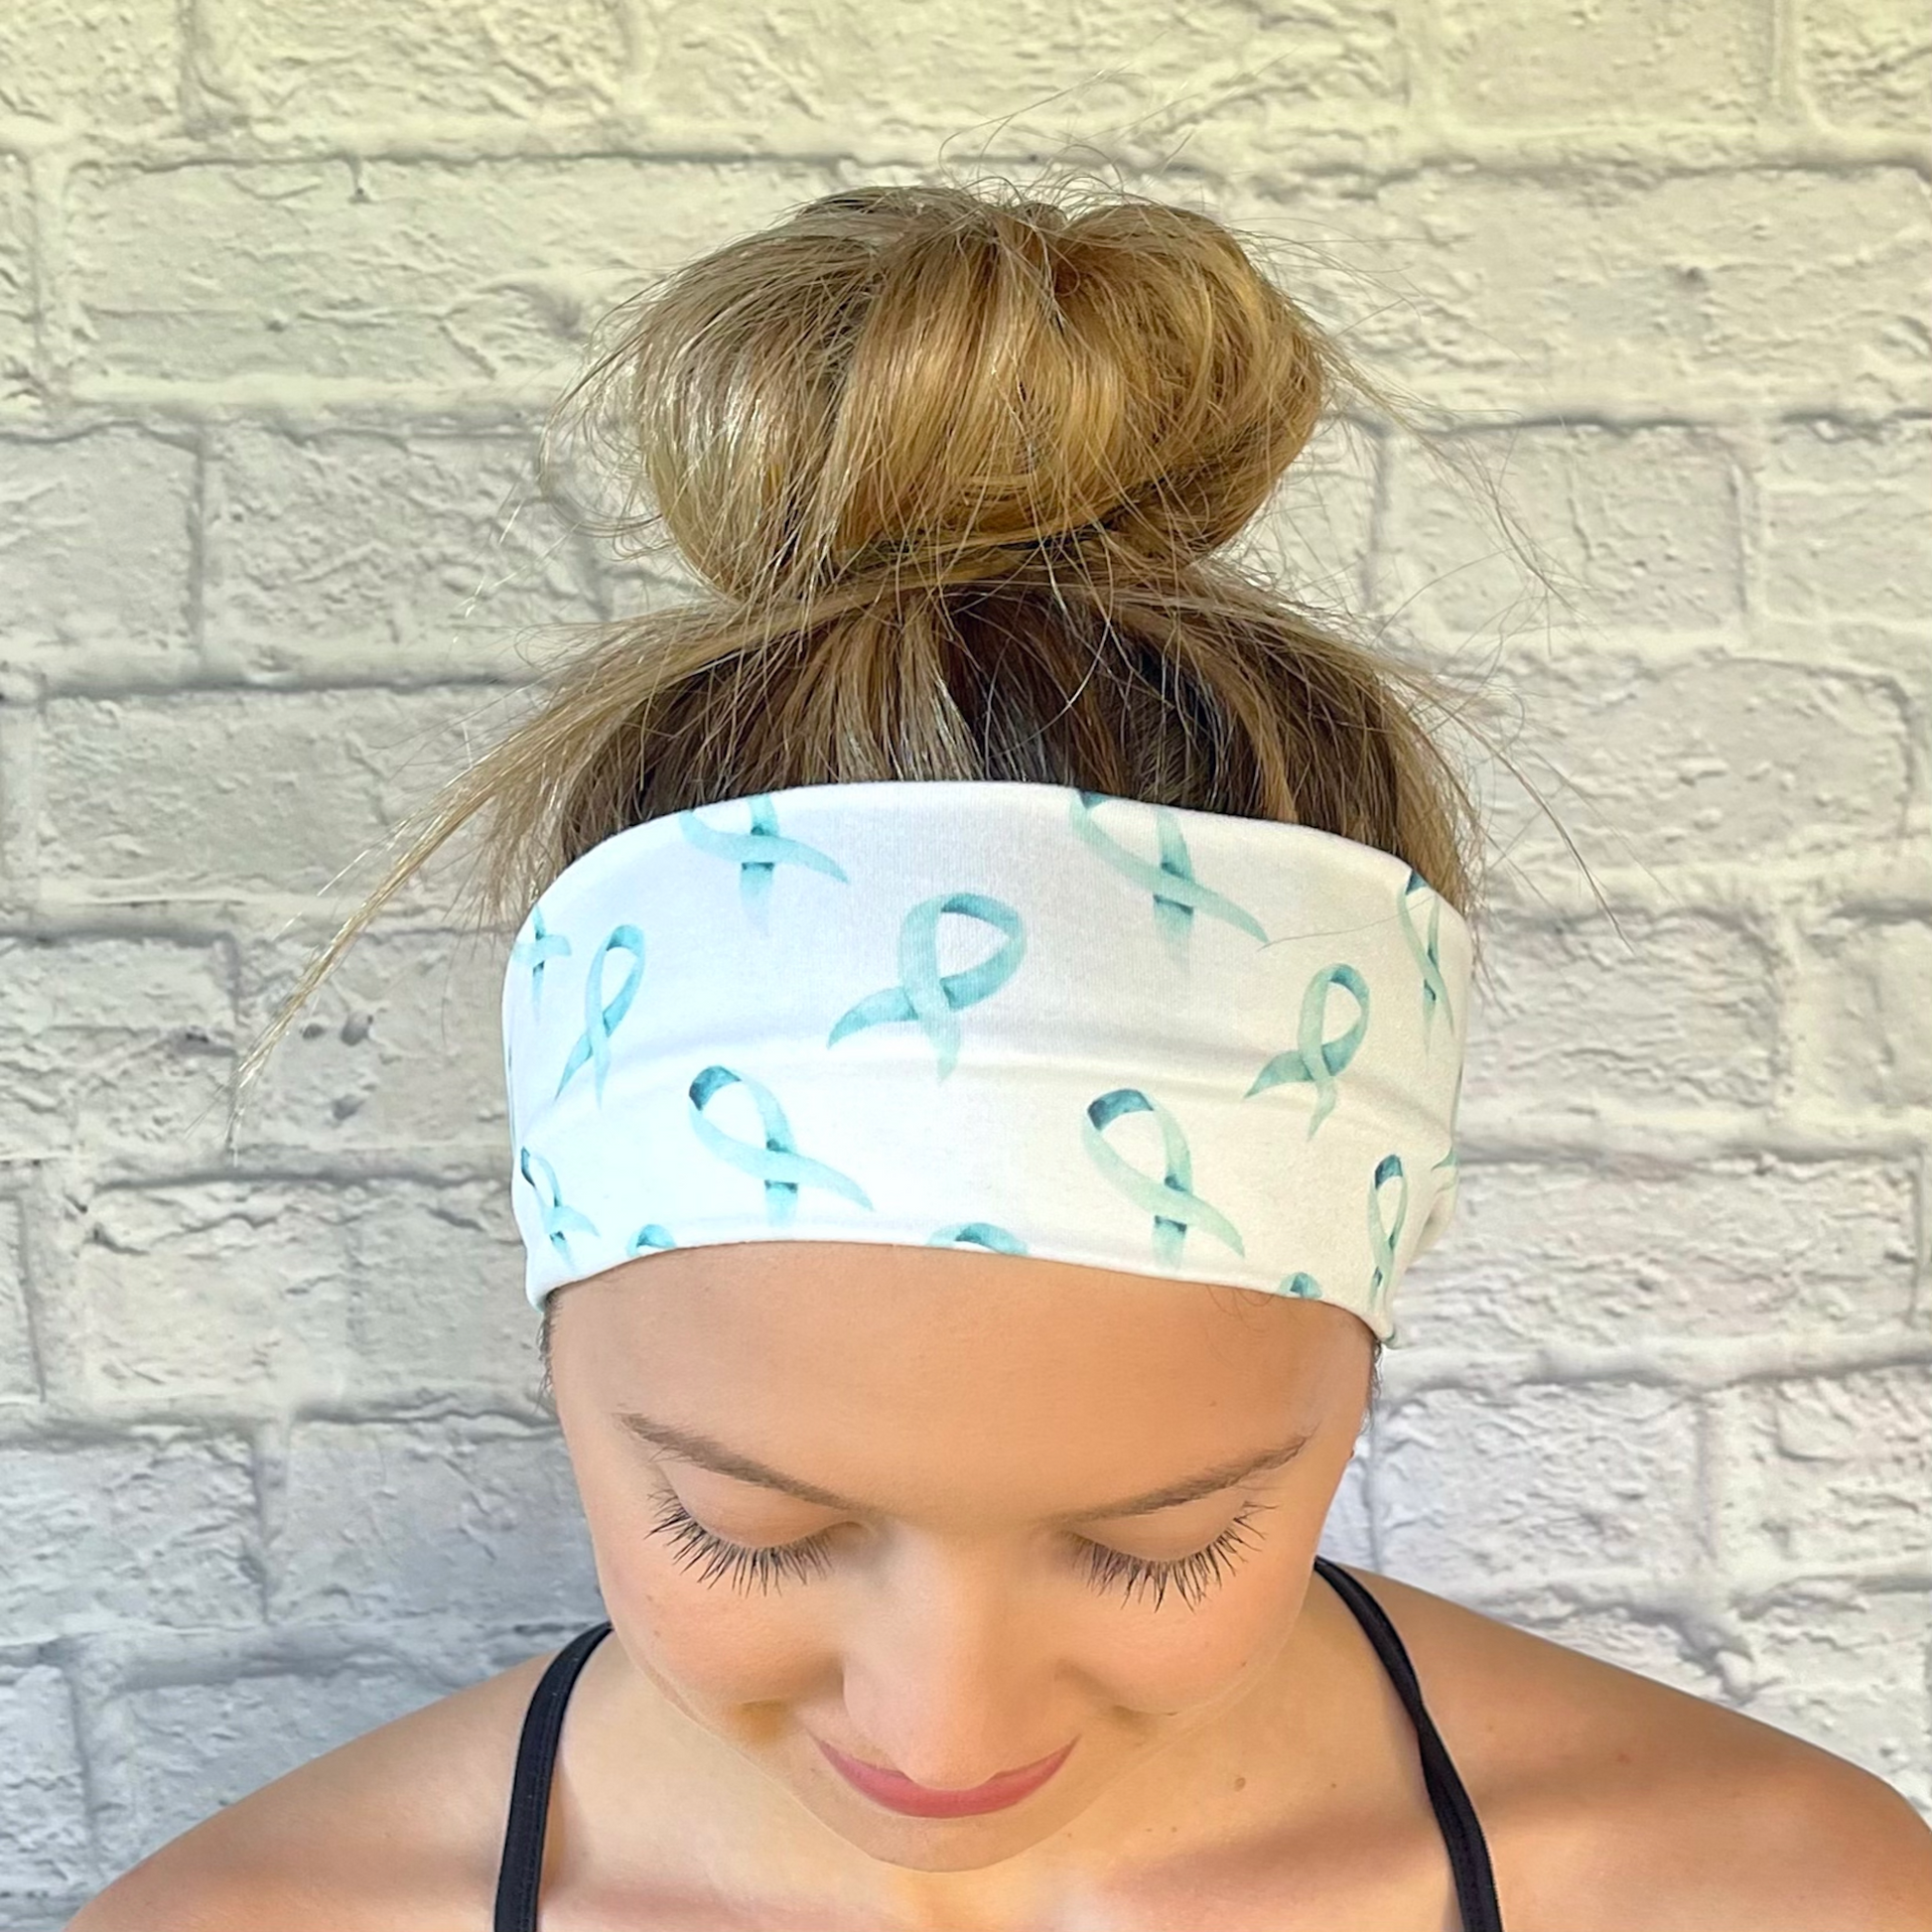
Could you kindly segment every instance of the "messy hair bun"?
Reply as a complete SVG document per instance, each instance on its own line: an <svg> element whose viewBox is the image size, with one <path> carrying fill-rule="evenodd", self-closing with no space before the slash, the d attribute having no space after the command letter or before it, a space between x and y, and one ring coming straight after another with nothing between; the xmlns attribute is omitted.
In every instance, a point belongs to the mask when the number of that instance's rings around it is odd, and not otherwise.
<svg viewBox="0 0 1932 1932"><path fill-rule="evenodd" d="M1260 275L1226 229L1201 214L1153 202L1115 201L1073 214L1046 201L996 202L958 188L877 188L827 198L685 268L638 308L593 369L587 392L620 387L637 480L687 561L720 592L753 602L775 594L805 604L837 584L897 590L1057 574L1078 563L1106 583L1173 585L1246 526L1313 432L1334 377L1325 344L1293 302Z"/></svg>
<svg viewBox="0 0 1932 1932"><path fill-rule="evenodd" d="M1338 394L1377 394L1221 224L1204 214L1116 192L1047 198L1006 189L903 185L834 194L696 259L615 312L559 414L617 479L619 545L666 536L697 583L693 598L601 627L544 683L532 712L439 793L418 836L315 962L242 1067L245 1082L359 929L449 837L487 807L479 898L485 919L514 927L549 881L592 845L645 819L790 785L877 780L1035 780L1207 811L1309 824L1400 855L1456 906L1470 909L1472 831L1466 795L1423 722L1431 694L1415 673L1329 627L1279 587L1254 580L1220 553L1256 514Z"/></svg>

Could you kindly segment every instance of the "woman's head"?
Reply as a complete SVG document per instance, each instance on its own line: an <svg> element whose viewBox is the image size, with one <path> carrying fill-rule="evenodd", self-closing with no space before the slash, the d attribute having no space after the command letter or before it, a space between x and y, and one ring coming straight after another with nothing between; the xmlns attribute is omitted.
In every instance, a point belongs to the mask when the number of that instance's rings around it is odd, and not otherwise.
<svg viewBox="0 0 1932 1932"><path fill-rule="evenodd" d="M457 830L485 816L479 902L487 921L514 925L563 867L629 825L760 791L863 780L1031 780L1197 810L1310 825L1398 855L1458 909L1471 909L1472 829L1465 796L1427 727L1431 688L1225 556L1334 400L1377 394L1223 226L1203 214L1127 196L884 187L830 197L687 265L619 313L566 413L621 478L621 541L666 533L699 585L687 602L598 629L547 684L532 712L442 792L418 837L316 962L243 1067L244 1081L366 921ZM801 1740L806 1732L925 1780L967 1784L1083 1736L1083 1771L1046 1787L1067 1803L1149 1740L1218 1710L1293 1628L1321 1521L1360 1426L1380 1344L1350 1313L1322 1305L967 1250L771 1241L652 1254L553 1295L542 1337L614 1619L638 1664L885 1857L973 1863L999 1839L1001 1815L934 1828L864 1811ZM743 1595L678 1563L707 1529L751 1546L826 1537L826 1574ZM857 1507L769 1494L651 1448L621 1411L701 1434ZM1208 1549L1223 1531L1247 1540L1198 1596L1082 1582L1079 1536L1114 1568ZM1158 1516L1046 1526L1282 1445L1308 1438L1293 1461ZM668 1487L702 1527L654 1529Z"/></svg>
<svg viewBox="0 0 1932 1932"><path fill-rule="evenodd" d="M1228 1710L1271 1664L1296 1624L1318 1535L1363 1417L1373 1337L1354 1315L1319 1303L969 1250L817 1241L724 1244L648 1257L553 1293L557 1407L587 1511L606 1606L625 1650L685 1713L730 1742L850 1843L893 1863L938 1870L982 1866L1041 1841L1163 1747ZM897 1815L848 1785L819 1743L929 1786L970 1787L1074 1746L1043 1787L1012 1808L943 1821Z"/></svg>

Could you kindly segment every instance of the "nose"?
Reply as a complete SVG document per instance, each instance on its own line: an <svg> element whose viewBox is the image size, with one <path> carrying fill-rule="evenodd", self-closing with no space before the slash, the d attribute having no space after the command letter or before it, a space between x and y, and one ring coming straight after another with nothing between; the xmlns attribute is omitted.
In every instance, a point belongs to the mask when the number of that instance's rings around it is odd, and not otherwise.
<svg viewBox="0 0 1932 1932"><path fill-rule="evenodd" d="M908 1548L890 1567L875 1597L855 1611L843 1647L844 1704L856 1738L850 1753L931 1788L967 1789L1046 1757L1067 1742L1076 1729L1056 1699L1038 1615L1030 1615L992 1556Z"/></svg>

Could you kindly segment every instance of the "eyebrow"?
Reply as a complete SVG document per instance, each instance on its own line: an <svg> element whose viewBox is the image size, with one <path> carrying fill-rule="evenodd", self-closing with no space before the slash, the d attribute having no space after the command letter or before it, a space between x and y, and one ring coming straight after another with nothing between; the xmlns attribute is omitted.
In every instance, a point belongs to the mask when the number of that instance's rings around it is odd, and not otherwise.
<svg viewBox="0 0 1932 1932"><path fill-rule="evenodd" d="M625 1430L674 1457L731 1478L777 1491L822 1507L860 1516L878 1513L870 1506L776 1470L702 1434L631 1411L618 1411L617 1420ZM1057 1527L1091 1520L1144 1515L1212 1495L1254 1475L1282 1467L1294 1459L1308 1444L1313 1432L1306 1432L1258 1453L1237 1457L1153 1490L1108 1504L1048 1517L1046 1522Z"/></svg>

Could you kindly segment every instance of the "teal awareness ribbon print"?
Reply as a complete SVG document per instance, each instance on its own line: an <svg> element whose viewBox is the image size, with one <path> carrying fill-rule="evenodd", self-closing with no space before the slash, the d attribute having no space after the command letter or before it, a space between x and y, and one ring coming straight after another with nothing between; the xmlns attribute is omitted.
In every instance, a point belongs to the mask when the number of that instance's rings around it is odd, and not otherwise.
<svg viewBox="0 0 1932 1932"><path fill-rule="evenodd" d="M548 929L540 905L531 913L531 936L514 944L511 950L512 962L529 965L531 976L532 1011L540 1013L544 965L552 957L568 957L573 949L567 936Z"/></svg>
<svg viewBox="0 0 1932 1932"><path fill-rule="evenodd" d="M775 1095L761 1081L715 1063L700 1071L689 1087L690 1122L702 1143L715 1155L763 1182L766 1217L769 1225L788 1226L795 1217L799 1186L817 1185L870 1210L874 1204L858 1182L829 1166L799 1154L787 1118ZM725 1134L706 1117L705 1109L716 1093L733 1084L744 1084L758 1106L764 1137L761 1147Z"/></svg>
<svg viewBox="0 0 1932 1932"><path fill-rule="evenodd" d="M1369 985L1352 965L1336 964L1314 974L1305 991L1300 1010L1297 1046L1274 1055L1261 1069L1244 1098L1252 1097L1283 1083L1308 1082L1315 1086L1317 1099L1307 1130L1311 1139L1337 1102L1337 1077L1349 1065L1365 1038L1370 1011ZM1352 997L1357 1010L1350 1026L1331 1037L1325 1035L1328 994L1335 987Z"/></svg>
<svg viewBox="0 0 1932 1932"><path fill-rule="evenodd" d="M1254 916L1230 898L1197 881L1178 817L1171 807L1117 799L1106 793L1076 789L1072 797L1070 821L1074 833L1102 862L1152 895L1155 919L1171 957L1182 960L1196 910L1217 917L1266 944L1267 933ZM1153 816L1161 858L1158 867L1121 844L1097 822L1096 809L1104 801L1128 804Z"/></svg>
<svg viewBox="0 0 1932 1932"><path fill-rule="evenodd" d="M1097 1096L1084 1111L1082 1126L1084 1145L1104 1175L1125 1197L1153 1215L1153 1252L1162 1265L1177 1264L1187 1227L1197 1226L1219 1238L1236 1253L1246 1255L1241 1236L1230 1220L1192 1190L1191 1154L1180 1124L1167 1108L1138 1088L1117 1088ZM1105 1138L1107 1129L1125 1113L1151 1113L1161 1126L1166 1172L1158 1182L1128 1164Z"/></svg>
<svg viewBox="0 0 1932 1932"><path fill-rule="evenodd" d="M990 997L1012 978L1026 952L1025 925L1018 910L1003 901L977 893L961 892L931 897L912 907L902 918L897 947L900 983L862 998L836 1021L827 1037L828 1048L852 1034L876 1025L916 1021L938 1054L938 1077L944 1079L956 1065L961 1043L959 1012ZM957 973L941 974L938 967L937 936L939 919L948 913L978 919L1005 934L1003 942L986 960Z"/></svg>
<svg viewBox="0 0 1932 1932"><path fill-rule="evenodd" d="M924 1245L931 1246L971 1245L1008 1255L1027 1256L1030 1251L1025 1241L1005 1228L984 1221L974 1221L943 1226L932 1233Z"/></svg>
<svg viewBox="0 0 1932 1932"><path fill-rule="evenodd" d="M800 865L849 885L845 871L825 852L779 833L775 806L770 794L759 794L750 799L751 829L747 832L726 831L706 824L693 809L679 813L678 821L686 839L705 853L739 863L741 900L748 917L760 932L767 932L772 874L778 864Z"/></svg>
<svg viewBox="0 0 1932 1932"><path fill-rule="evenodd" d="M637 926L622 923L613 930L592 960L585 984L585 1030L570 1052L557 1086L555 1099L583 1065L593 1063L596 1093L600 1105L610 1062L610 1036L630 1009L641 981L644 968L644 938ZM607 1003L601 998L604 962L614 950L627 952L631 962L617 994Z"/></svg>
<svg viewBox="0 0 1932 1932"><path fill-rule="evenodd" d="M1386 1295L1396 1273L1396 1246L1401 1238L1409 1206L1409 1184L1400 1156L1392 1153L1383 1158L1375 1169L1367 1198L1367 1227L1374 1265L1370 1286L1371 1300ZM1393 1226L1384 1223L1381 1200L1382 1190L1391 1178L1399 1183L1399 1193Z"/></svg>
<svg viewBox="0 0 1932 1932"><path fill-rule="evenodd" d="M521 1174L537 1194L545 1233L557 1251L567 1262L571 1260L567 1236L572 1233L580 1233L596 1238L598 1230L588 1217L578 1210L563 1203L555 1171L543 1157L526 1147L520 1149L519 1164ZM541 1179L532 1172L533 1168L541 1172Z"/></svg>
<svg viewBox="0 0 1932 1932"><path fill-rule="evenodd" d="M1413 869L1398 901L1398 914L1404 935L1418 966L1422 980L1423 1022L1425 1051L1429 1048L1434 1021L1439 1007L1451 1031L1454 1025L1447 984L1440 965L1440 933L1442 900ZM1411 899L1419 892L1429 896L1430 907L1427 938L1418 932L1411 911Z"/></svg>

